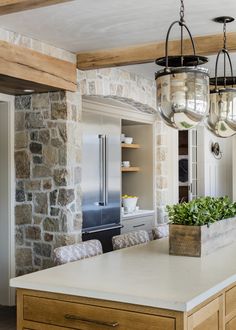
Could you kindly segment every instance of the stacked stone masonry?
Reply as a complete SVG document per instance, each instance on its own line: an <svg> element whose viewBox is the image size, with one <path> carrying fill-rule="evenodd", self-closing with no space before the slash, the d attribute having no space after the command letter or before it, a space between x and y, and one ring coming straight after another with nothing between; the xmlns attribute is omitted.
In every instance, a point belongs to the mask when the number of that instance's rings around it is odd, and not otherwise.
<svg viewBox="0 0 236 330"><path fill-rule="evenodd" d="M81 169L80 164L81 145L80 130L80 113L81 109L78 102L79 98L77 94L58 92L54 93L39 94L15 97L15 157L16 179L16 201L15 212L16 234L16 265L17 275L52 266L52 252L55 247L76 242L81 239L81 217L80 184Z"/></svg>
<svg viewBox="0 0 236 330"><path fill-rule="evenodd" d="M82 96L88 97L111 98L133 106L138 111L151 113L155 112L156 90L154 82L148 80L138 75L119 69L112 68L82 72L78 70L78 93L58 92L15 97L15 149L16 193L15 217L16 225L16 270L18 275L53 266L52 253L54 248L60 246L74 243L81 240L82 217L81 212L81 130ZM168 191L167 168L167 139L165 127L158 116L155 123L157 132L155 145L156 155L156 204L159 223L165 223L165 202Z"/></svg>

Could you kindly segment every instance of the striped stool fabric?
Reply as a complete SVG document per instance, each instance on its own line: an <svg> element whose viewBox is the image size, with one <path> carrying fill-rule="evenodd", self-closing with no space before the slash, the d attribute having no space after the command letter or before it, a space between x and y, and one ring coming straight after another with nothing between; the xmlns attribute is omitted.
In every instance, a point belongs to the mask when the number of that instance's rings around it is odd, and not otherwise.
<svg viewBox="0 0 236 330"><path fill-rule="evenodd" d="M112 240L113 250L116 250L133 246L140 244L146 243L150 241L149 236L147 232L143 230L138 230L140 231L136 231L125 234L119 235L112 237Z"/></svg>
<svg viewBox="0 0 236 330"><path fill-rule="evenodd" d="M90 240L75 244L61 247L55 249L54 252L54 261L56 265L59 265L91 257L99 255L103 253L102 246L100 241L93 239L95 240Z"/></svg>
<svg viewBox="0 0 236 330"><path fill-rule="evenodd" d="M169 236L169 226L167 225L160 225L158 226L153 229L152 228L152 232L153 238L154 240L164 238Z"/></svg>

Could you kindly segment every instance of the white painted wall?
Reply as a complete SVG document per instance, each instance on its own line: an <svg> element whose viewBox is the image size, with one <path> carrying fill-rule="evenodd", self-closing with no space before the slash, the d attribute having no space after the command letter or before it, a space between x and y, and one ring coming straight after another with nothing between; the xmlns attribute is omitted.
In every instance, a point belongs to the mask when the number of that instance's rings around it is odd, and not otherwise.
<svg viewBox="0 0 236 330"><path fill-rule="evenodd" d="M13 163L14 159L14 118L13 97L4 96L0 94L0 305L10 305L14 304L14 291L9 289L9 279L15 275L14 254L14 192L13 194L14 188L14 167ZM5 99L10 102L1 101Z"/></svg>
<svg viewBox="0 0 236 330"><path fill-rule="evenodd" d="M208 130L204 127L198 127L198 161L199 195L204 196L211 196L216 197L228 195L232 199L233 180L232 165L232 138L220 138L216 137ZM218 142L220 146L222 153L222 158L218 160L214 156L211 152L211 146L212 142Z"/></svg>

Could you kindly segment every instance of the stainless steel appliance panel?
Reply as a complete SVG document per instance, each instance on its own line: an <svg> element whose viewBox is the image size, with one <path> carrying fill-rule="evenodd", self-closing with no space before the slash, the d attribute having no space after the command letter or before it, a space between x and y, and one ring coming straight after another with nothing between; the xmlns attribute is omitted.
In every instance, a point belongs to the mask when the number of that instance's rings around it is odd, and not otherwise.
<svg viewBox="0 0 236 330"><path fill-rule="evenodd" d="M112 227L120 224L120 200L121 178L120 167L121 161L120 138L120 119L105 116L84 111L83 116L82 163L82 197L83 225L83 232L88 232Z"/></svg>
<svg viewBox="0 0 236 330"><path fill-rule="evenodd" d="M82 200L83 222L83 227L87 228L100 226L102 222L101 216L101 208L99 204L100 198L100 170L99 166L100 160L100 151L99 147L100 141L98 136L102 125L102 116L85 112L84 111L83 116L82 155Z"/></svg>
<svg viewBox="0 0 236 330"><path fill-rule="evenodd" d="M120 168L121 164L121 156L120 137L121 131L120 124L120 119L107 116L103 116L103 128L105 133L106 139L106 202L102 210L102 225L107 225L116 224L116 225L120 223L120 209L121 178L121 172Z"/></svg>

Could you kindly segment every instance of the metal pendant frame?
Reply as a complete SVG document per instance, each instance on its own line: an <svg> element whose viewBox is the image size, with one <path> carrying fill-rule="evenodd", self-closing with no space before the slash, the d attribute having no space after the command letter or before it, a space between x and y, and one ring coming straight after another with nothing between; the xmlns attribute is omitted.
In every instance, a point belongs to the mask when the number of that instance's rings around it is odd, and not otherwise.
<svg viewBox="0 0 236 330"><path fill-rule="evenodd" d="M180 15L180 19L173 22L170 26L167 32L165 46L165 57L158 58L155 62L157 65L164 66L165 68L155 73L155 77L157 86L157 108L160 115L168 126L181 130L187 130L194 127L203 120L208 112L209 80L208 70L198 66L205 63L209 60L203 56L196 55L195 45L190 31L184 21L184 9L183 0L181 0ZM174 56L169 56L169 38L172 29L175 25L179 25L181 30L180 48L180 55ZM186 30L190 39L193 51L193 55L183 55L183 36L184 30ZM201 81L203 82L204 88L200 89ZM182 87L176 88L175 86L182 84ZM202 109L200 109L200 104L202 104ZM196 104L196 98L198 101Z"/></svg>
<svg viewBox="0 0 236 330"><path fill-rule="evenodd" d="M233 136L236 132L236 89L234 88L235 82L235 78L233 74L233 68L232 63L226 44L226 24L234 21L234 18L227 16L222 16L214 19L215 22L223 24L223 29L224 41L223 48L219 50L216 58L215 69L215 77L210 79L210 84L215 86L210 92L210 106L209 113L206 124L208 129L216 136L224 138ZM222 54L224 57L224 77L218 77L218 67L219 59ZM229 77L226 76L226 60L228 60L231 76Z"/></svg>

